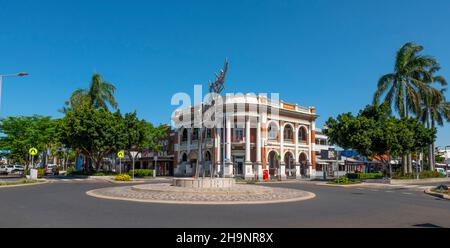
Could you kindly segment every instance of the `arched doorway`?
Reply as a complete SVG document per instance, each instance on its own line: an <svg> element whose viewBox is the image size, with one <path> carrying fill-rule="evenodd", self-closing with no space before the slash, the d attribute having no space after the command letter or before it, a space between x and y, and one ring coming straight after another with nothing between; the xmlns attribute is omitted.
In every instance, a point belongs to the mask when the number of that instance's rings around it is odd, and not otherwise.
<svg viewBox="0 0 450 248"><path fill-rule="evenodd" d="M294 157L292 153L288 151L286 153L284 157L284 161L286 170L286 176L289 178L295 178L296 174L295 162Z"/></svg>
<svg viewBox="0 0 450 248"><path fill-rule="evenodd" d="M210 176L211 170L212 172L211 165L212 167L211 157L211 153L208 151L206 151L205 156L205 167L203 171L202 169L202 174L203 172L205 176Z"/></svg>
<svg viewBox="0 0 450 248"><path fill-rule="evenodd" d="M273 151L272 150L269 154L268 159L269 168L269 172L270 176L275 178L276 177L278 176L279 167L278 154L277 152Z"/></svg>
<svg viewBox="0 0 450 248"><path fill-rule="evenodd" d="M306 154L305 153L301 153L299 158L300 168L300 173L302 177L306 177L307 176L308 164L308 159Z"/></svg>
<svg viewBox="0 0 450 248"><path fill-rule="evenodd" d="M198 158L198 156L196 152L191 152L189 156L189 160L187 168L187 176L191 176L195 175L196 171L196 167Z"/></svg>

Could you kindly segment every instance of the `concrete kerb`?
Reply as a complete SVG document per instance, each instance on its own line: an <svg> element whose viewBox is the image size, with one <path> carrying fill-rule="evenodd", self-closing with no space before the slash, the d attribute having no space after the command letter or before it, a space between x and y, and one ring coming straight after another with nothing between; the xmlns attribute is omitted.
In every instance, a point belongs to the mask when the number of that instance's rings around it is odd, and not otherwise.
<svg viewBox="0 0 450 248"><path fill-rule="evenodd" d="M181 201L159 200L151 200L133 199L121 197L116 197L100 195L95 193L95 189L90 191L86 192L87 195L92 197L109 200L115 200L132 202L149 203L158 204L181 205L253 205L274 204L289 203L303 201L315 198L317 196L313 193L309 192L304 192L308 195L301 197L281 200L263 201L243 201L237 202L233 201L225 202L209 202Z"/></svg>
<svg viewBox="0 0 450 248"><path fill-rule="evenodd" d="M36 186L46 184L50 182L46 180L39 180L38 182L30 183L19 184L9 185L0 185L0 189L6 188L10 188L23 187Z"/></svg>
<svg viewBox="0 0 450 248"><path fill-rule="evenodd" d="M360 187L366 185L363 183L347 184L331 184L324 182L320 182L322 183L316 183L315 185L321 186L336 187L348 188L355 187Z"/></svg>
<svg viewBox="0 0 450 248"><path fill-rule="evenodd" d="M442 193L434 192L432 191L433 187L432 187L425 189L424 192L425 193L429 195L443 199L450 200L450 195Z"/></svg>

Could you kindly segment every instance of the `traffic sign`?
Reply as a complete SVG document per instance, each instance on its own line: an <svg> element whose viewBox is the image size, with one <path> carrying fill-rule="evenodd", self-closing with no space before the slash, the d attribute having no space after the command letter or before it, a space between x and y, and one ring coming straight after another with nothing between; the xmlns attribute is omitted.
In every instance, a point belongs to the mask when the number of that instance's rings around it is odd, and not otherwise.
<svg viewBox="0 0 450 248"><path fill-rule="evenodd" d="M38 153L38 150L36 148L32 148L30 149L29 150L29 154L34 156L35 155L39 154Z"/></svg>
<svg viewBox="0 0 450 248"><path fill-rule="evenodd" d="M123 158L124 156L124 151L120 151L117 153L117 157L119 158Z"/></svg>

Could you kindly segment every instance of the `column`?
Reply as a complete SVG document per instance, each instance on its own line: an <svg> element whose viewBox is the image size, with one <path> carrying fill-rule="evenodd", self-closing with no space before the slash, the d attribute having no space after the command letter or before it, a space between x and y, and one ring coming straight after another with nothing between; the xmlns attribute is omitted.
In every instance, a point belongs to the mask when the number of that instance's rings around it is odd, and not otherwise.
<svg viewBox="0 0 450 248"><path fill-rule="evenodd" d="M231 121L229 115L226 120L226 153L225 160L226 158L225 164L224 175L225 177L229 177L233 176L233 164L231 160L231 130L232 132L231 125Z"/></svg>
<svg viewBox="0 0 450 248"><path fill-rule="evenodd" d="M312 121L310 127L309 137L310 139L310 155L309 159L310 163L309 168L310 179L314 179L315 177L316 172L315 167L316 160L315 157L316 148L315 133L314 135L315 129L315 121Z"/></svg>
<svg viewBox="0 0 450 248"><path fill-rule="evenodd" d="M176 166L174 173L176 175L182 174L181 173L181 163L182 159L181 154L182 134L182 128L179 128L178 131L178 137L177 141L178 145L177 156L177 161L174 161L174 165Z"/></svg>
<svg viewBox="0 0 450 248"><path fill-rule="evenodd" d="M261 117L259 117L257 122L256 141L256 163L258 179L261 180L263 179L262 159L262 154L261 129Z"/></svg>
<svg viewBox="0 0 450 248"><path fill-rule="evenodd" d="M286 172L284 158L284 124L283 126L280 122L280 151L281 161L279 162L280 164L279 177L280 175L281 179L286 179Z"/></svg>
<svg viewBox="0 0 450 248"><path fill-rule="evenodd" d="M299 142L298 138L299 132L298 134L299 128L299 126L296 126L294 131L294 135L295 153L295 160L294 158L295 163L296 173L296 177L297 179L301 178L300 164L299 161L299 150L298 146Z"/></svg>
<svg viewBox="0 0 450 248"><path fill-rule="evenodd" d="M247 180L252 179L254 178L253 165L251 159L251 137L250 139L251 133L251 125L250 118L251 117L247 116L246 123L246 128L245 126L246 134L246 138L245 136L246 141L245 150L245 179Z"/></svg>
<svg viewBox="0 0 450 248"><path fill-rule="evenodd" d="M191 175L193 171L193 167L192 169L189 158L191 150L191 128L187 129L187 140L186 144L187 148L187 152L188 160L186 166L186 172L187 176Z"/></svg>
<svg viewBox="0 0 450 248"><path fill-rule="evenodd" d="M217 151L216 163L217 165L216 171L218 175L220 174L221 170L221 150L221 130L218 128L216 128L216 135L215 139Z"/></svg>

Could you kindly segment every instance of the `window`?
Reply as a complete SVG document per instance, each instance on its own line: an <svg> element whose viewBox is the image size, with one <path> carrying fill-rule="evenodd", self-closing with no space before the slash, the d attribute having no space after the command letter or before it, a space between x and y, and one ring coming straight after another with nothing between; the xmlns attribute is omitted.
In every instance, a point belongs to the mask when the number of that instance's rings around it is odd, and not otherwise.
<svg viewBox="0 0 450 248"><path fill-rule="evenodd" d="M272 123L269 124L268 131L268 136L269 140L277 140L278 138L278 128L276 124L272 122Z"/></svg>
<svg viewBox="0 0 450 248"><path fill-rule="evenodd" d="M212 130L211 129L207 129L206 132L206 138L209 138L207 139L212 138Z"/></svg>
<svg viewBox="0 0 450 248"><path fill-rule="evenodd" d="M193 129L193 135L192 140L198 140L199 136L199 130L197 129Z"/></svg>
<svg viewBox="0 0 450 248"><path fill-rule="evenodd" d="M301 127L299 130L299 138L298 136L299 142L303 143L307 143L307 131L305 127Z"/></svg>
<svg viewBox="0 0 450 248"><path fill-rule="evenodd" d="M293 130L291 126L290 125L286 125L284 129L284 140L288 142L292 142L293 140Z"/></svg>
<svg viewBox="0 0 450 248"><path fill-rule="evenodd" d="M182 133L182 142L187 142L188 138L188 133L187 129L184 129Z"/></svg>
<svg viewBox="0 0 450 248"><path fill-rule="evenodd" d="M234 131L234 142L240 142L244 141L244 129L242 128L235 128Z"/></svg>

